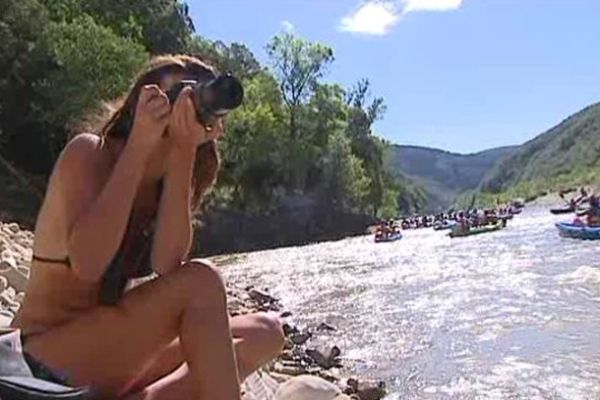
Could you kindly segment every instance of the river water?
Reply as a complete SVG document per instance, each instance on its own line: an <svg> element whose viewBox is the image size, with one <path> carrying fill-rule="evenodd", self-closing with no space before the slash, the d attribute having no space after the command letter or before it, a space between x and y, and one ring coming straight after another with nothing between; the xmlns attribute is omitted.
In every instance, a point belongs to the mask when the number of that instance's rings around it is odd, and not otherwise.
<svg viewBox="0 0 600 400"><path fill-rule="evenodd" d="M451 240L445 233L430 230L406 231L404 239L393 243L376 244L367 236L319 244L251 253L243 256L226 269L227 279L269 288L295 316L295 324L314 326L325 320L339 329L321 341L338 344L352 372L385 380L390 393L388 399L600 399L600 243L560 238L553 223L566 218L550 215L545 208L526 209L501 232Z"/></svg>

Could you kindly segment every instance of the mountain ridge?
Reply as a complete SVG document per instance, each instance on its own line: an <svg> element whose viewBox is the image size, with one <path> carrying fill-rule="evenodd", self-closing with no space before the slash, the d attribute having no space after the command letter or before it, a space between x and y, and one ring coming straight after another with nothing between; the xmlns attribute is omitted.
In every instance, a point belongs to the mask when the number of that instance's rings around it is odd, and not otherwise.
<svg viewBox="0 0 600 400"><path fill-rule="evenodd" d="M504 146L466 154L462 154L441 149L412 145L402 145L394 144L391 149L391 154L389 158L389 164L392 170L401 172L424 189L428 199L428 205L426 211L432 212L441 211L449 207L460 194L477 188L481 180L498 161L515 150L518 146Z"/></svg>
<svg viewBox="0 0 600 400"><path fill-rule="evenodd" d="M564 118L561 122L533 138L522 145L510 156L500 162L486 174L479 188L481 192L500 193L519 186L535 186L541 189L552 189L570 179L574 180L590 172L600 164L600 101L585 107L579 111ZM586 183L586 178L582 178L581 183Z"/></svg>

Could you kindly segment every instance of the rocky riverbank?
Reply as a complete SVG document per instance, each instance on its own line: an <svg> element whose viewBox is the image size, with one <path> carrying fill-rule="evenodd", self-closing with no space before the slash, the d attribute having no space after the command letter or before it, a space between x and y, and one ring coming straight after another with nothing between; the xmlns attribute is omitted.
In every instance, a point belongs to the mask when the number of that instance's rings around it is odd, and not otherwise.
<svg viewBox="0 0 600 400"><path fill-rule="evenodd" d="M312 346L312 340L318 337L321 344L327 333L336 328L324 323L313 327L298 327L289 322L284 325L286 336L285 349L279 358L265 367L272 380L281 383L294 376L305 374L315 375L337 384L347 393L361 400L377 400L385 395L385 385L381 382L362 381L350 376L344 368L340 358L342 350L334 344L327 346ZM32 253L33 233L22 229L15 223L0 223L0 327L9 325L24 297ZM279 300L271 296L267 290L251 286L245 287L235 287L228 284L228 306L231 315L240 315L258 311L278 312L284 319L294 320L292 313L285 310ZM262 398L254 396L249 398L263 400ZM221 264L218 258L214 262Z"/></svg>

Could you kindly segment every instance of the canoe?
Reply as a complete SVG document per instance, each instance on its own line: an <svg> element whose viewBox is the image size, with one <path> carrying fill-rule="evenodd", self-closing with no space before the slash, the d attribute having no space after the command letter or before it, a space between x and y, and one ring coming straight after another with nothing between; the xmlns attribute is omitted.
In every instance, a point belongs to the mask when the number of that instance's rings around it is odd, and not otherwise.
<svg viewBox="0 0 600 400"><path fill-rule="evenodd" d="M578 239L591 240L600 240L600 227L588 227L590 226L572 224L572 223L563 222L561 223L557 223L556 226L558 228L560 236Z"/></svg>
<svg viewBox="0 0 600 400"><path fill-rule="evenodd" d="M457 232L453 231L448 234L452 238L460 237L464 237L497 231L503 229L505 226L505 222L500 221L494 225L471 228L465 232Z"/></svg>
<svg viewBox="0 0 600 400"><path fill-rule="evenodd" d="M563 207L550 209L550 212L555 215L572 213L576 210L575 209L574 207L569 205L570 206L565 206Z"/></svg>
<svg viewBox="0 0 600 400"><path fill-rule="evenodd" d="M381 236L376 235L375 238L375 242L378 243L387 242L391 242L402 239L402 235L401 232L397 232L391 234L387 236L379 235Z"/></svg>

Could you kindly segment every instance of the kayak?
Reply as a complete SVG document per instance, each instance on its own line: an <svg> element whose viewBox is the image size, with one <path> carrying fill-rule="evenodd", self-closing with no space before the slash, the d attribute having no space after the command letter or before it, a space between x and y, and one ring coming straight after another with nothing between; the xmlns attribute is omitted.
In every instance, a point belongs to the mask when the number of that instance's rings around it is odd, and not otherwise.
<svg viewBox="0 0 600 400"><path fill-rule="evenodd" d="M562 207L560 208L556 208L550 209L550 212L555 215L572 213L576 210L575 209L574 207L569 205L569 206Z"/></svg>
<svg viewBox="0 0 600 400"><path fill-rule="evenodd" d="M556 226L558 228L560 236L578 239L593 240L600 240L600 227L588 227L590 226L572 224L572 223L563 222L561 223L557 223Z"/></svg>
<svg viewBox="0 0 600 400"><path fill-rule="evenodd" d="M450 229L455 225L456 225L456 222L452 222L446 222L439 224L435 224L432 228L436 231Z"/></svg>
<svg viewBox="0 0 600 400"><path fill-rule="evenodd" d="M387 242L391 242L402 239L402 235L401 232L396 232L386 236L380 235L376 235L375 237L375 241L376 243Z"/></svg>
<svg viewBox="0 0 600 400"><path fill-rule="evenodd" d="M496 217L500 220L512 220L514 217L514 215L512 214L503 214Z"/></svg>
<svg viewBox="0 0 600 400"><path fill-rule="evenodd" d="M503 229L505 226L505 222L500 221L494 225L488 226L484 226L472 228L465 232L457 232L453 231L448 234L452 238L460 237L464 237L486 233L493 232Z"/></svg>

